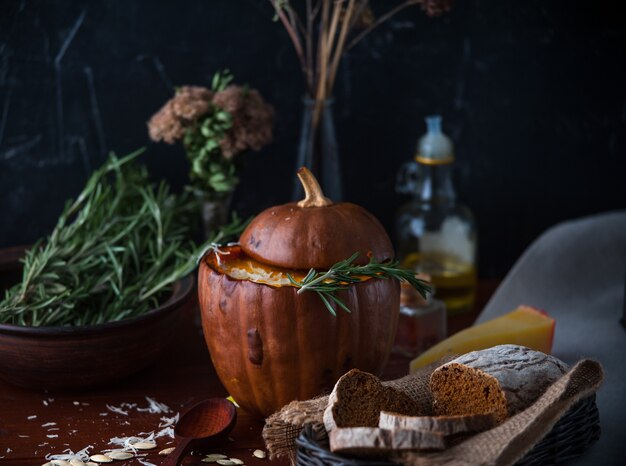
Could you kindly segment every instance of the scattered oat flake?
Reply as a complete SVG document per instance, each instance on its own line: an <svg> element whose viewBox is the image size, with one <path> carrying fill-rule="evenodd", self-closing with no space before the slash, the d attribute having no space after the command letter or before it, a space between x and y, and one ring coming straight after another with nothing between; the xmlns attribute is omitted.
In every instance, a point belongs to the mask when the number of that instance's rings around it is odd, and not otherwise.
<svg viewBox="0 0 626 466"><path fill-rule="evenodd" d="M103 417L105 416L108 416L108 414L109 413L103 412L98 414Z"/></svg>
<svg viewBox="0 0 626 466"><path fill-rule="evenodd" d="M173 412L168 406L153 399L147 396L144 397L148 401L149 405L147 408L137 408L137 411L144 412L148 412L153 414L166 413Z"/></svg>
<svg viewBox="0 0 626 466"><path fill-rule="evenodd" d="M115 413L120 414L127 416L128 415L128 411L123 410L121 407L118 407L107 404L106 407L111 411Z"/></svg>
<svg viewBox="0 0 626 466"><path fill-rule="evenodd" d="M48 438L58 438L58 435L56 434L49 434L45 436Z"/></svg>
<svg viewBox="0 0 626 466"><path fill-rule="evenodd" d="M243 465L244 463L245 462L238 458L229 458L230 461L237 465Z"/></svg>
<svg viewBox="0 0 626 466"><path fill-rule="evenodd" d="M161 422L158 427L161 428L174 426L178 421L180 417L179 413L176 413L176 415L172 417L169 418L164 416L160 418Z"/></svg>
<svg viewBox="0 0 626 466"><path fill-rule="evenodd" d="M32 420L37 418L37 415L31 415L27 417L28 420Z"/></svg>
<svg viewBox="0 0 626 466"><path fill-rule="evenodd" d="M56 424L56 422L48 422L46 423L41 425L41 427L46 427L55 426Z"/></svg>
<svg viewBox="0 0 626 466"><path fill-rule="evenodd" d="M63 454L46 455L45 459L50 460L63 460L70 461L74 459L86 460L89 459L89 450L93 448L93 445L89 445L75 453L69 448L65 450Z"/></svg>
<svg viewBox="0 0 626 466"><path fill-rule="evenodd" d="M170 448L166 448L158 452L159 455L164 456L168 455L174 451L176 449L173 447L168 447Z"/></svg>
<svg viewBox="0 0 626 466"><path fill-rule="evenodd" d="M150 445L150 449L156 447L156 443L154 441L154 433L152 433L147 437L145 438L137 436L125 437L122 438L118 437L111 438L109 442L110 444L122 446L124 451L130 450L135 454L137 450L141 450L141 444L145 444Z"/></svg>
<svg viewBox="0 0 626 466"><path fill-rule="evenodd" d="M136 458L138 462L144 466L158 466L146 460L140 458Z"/></svg>
<svg viewBox="0 0 626 466"><path fill-rule="evenodd" d="M215 462L218 463L219 465L226 466L235 466L233 465L237 464L229 459L219 459Z"/></svg>
<svg viewBox="0 0 626 466"><path fill-rule="evenodd" d="M167 427L157 432L154 436L154 438L167 437L174 439L174 431L173 427Z"/></svg>
<svg viewBox="0 0 626 466"><path fill-rule="evenodd" d="M77 401L73 401L73 405L77 406L81 404Z"/></svg>
<svg viewBox="0 0 626 466"><path fill-rule="evenodd" d="M18 435L18 437L23 438L28 438L31 436L27 435Z"/></svg>
<svg viewBox="0 0 626 466"><path fill-rule="evenodd" d="M258 449L254 451L253 454L254 457L262 459L266 457L266 452L262 450Z"/></svg>

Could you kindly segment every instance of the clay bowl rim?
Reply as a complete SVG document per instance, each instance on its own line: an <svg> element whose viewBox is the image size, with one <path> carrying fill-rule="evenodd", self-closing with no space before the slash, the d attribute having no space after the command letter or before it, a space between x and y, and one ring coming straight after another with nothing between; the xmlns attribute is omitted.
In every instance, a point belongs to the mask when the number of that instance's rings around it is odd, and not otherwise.
<svg viewBox="0 0 626 466"><path fill-rule="evenodd" d="M78 326L25 326L9 324L0 324L0 335L34 336L57 337L66 337L69 335L74 335L78 336L105 333L116 330L123 327L130 327L143 322L148 322L162 315L180 308L183 303L192 297L192 293L195 282L195 278L193 272L174 282L172 292L169 298L159 306L148 311L141 315L122 320L92 325Z"/></svg>

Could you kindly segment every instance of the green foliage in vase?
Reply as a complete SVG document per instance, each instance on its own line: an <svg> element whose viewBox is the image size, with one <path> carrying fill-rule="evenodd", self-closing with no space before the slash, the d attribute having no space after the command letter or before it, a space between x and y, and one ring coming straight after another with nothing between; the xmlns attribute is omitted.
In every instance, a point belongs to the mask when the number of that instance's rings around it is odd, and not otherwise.
<svg viewBox="0 0 626 466"><path fill-rule="evenodd" d="M210 89L199 86L183 86L177 89L174 96L152 117L148 124L151 139L171 144L181 140L190 164L191 190L206 200L215 201L226 199L239 183L237 173L239 162L239 154L249 149L257 151L272 140L273 110L263 99L258 91L233 84L233 75L227 70L214 74Z"/></svg>
<svg viewBox="0 0 626 466"><path fill-rule="evenodd" d="M103 166L94 172L77 198L67 203L52 233L28 250L25 257L22 282L7 290L0 304L0 322L28 326L68 326L91 325L134 317L156 307L169 295L173 283L193 270L198 251L205 249L206 245L198 247L190 240L193 225L197 217L197 201L190 193L172 194L164 181L156 186L150 183L146 168L133 162L143 149L122 158L111 155ZM224 240L239 234L241 223L237 219L215 235L207 243Z"/></svg>
<svg viewBox="0 0 626 466"><path fill-rule="evenodd" d="M190 175L192 187L202 193L206 193L211 200L218 199L234 190L240 180L236 175L235 158L228 159L222 155L220 143L226 135L227 131L231 129L233 123L231 114L223 109L214 107L204 116L199 119L186 129L183 141L187 156L191 164ZM212 87L213 92L223 91L232 80L234 76L226 71L216 73L213 80Z"/></svg>

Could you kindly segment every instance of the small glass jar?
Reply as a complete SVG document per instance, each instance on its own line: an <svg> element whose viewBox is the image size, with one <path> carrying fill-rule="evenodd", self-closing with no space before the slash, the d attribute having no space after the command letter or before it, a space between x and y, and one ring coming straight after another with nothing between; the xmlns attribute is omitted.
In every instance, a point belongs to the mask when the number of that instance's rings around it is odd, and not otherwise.
<svg viewBox="0 0 626 466"><path fill-rule="evenodd" d="M400 314L396 336L394 343L394 352L403 356L414 358L445 338L447 333L447 316L445 302L433 298L432 293L425 299L407 283L403 283L401 289Z"/></svg>

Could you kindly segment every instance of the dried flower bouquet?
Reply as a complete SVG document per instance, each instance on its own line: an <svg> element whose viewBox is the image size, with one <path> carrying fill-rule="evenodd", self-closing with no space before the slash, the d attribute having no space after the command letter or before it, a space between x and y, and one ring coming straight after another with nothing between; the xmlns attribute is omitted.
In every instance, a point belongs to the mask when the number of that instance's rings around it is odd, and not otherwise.
<svg viewBox="0 0 626 466"><path fill-rule="evenodd" d="M272 141L272 132L274 116L273 108L266 103L258 91L247 87L231 84L233 77L229 72L218 72L214 77L211 89L198 86L184 86L177 89L175 94L148 122L149 133L152 140L173 144L178 141L182 142L191 165L190 172L191 188L207 200L213 201L226 200L239 182L236 172L237 156L248 149L257 151Z"/></svg>

